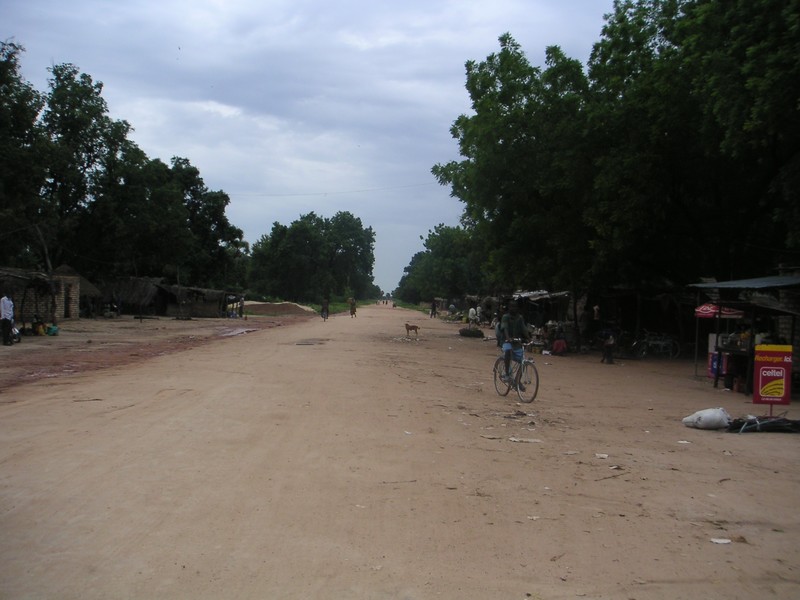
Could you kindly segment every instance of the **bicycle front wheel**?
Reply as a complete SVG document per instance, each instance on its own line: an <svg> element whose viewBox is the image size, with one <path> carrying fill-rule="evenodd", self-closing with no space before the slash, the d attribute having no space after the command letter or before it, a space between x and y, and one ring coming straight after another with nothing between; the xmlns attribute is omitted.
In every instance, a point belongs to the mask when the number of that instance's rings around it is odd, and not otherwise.
<svg viewBox="0 0 800 600"><path fill-rule="evenodd" d="M679 357L680 353L680 345L675 339L670 342L669 352L670 352L669 356L674 359Z"/></svg>
<svg viewBox="0 0 800 600"><path fill-rule="evenodd" d="M526 360L518 370L516 382L516 390L521 402L526 403L532 402L536 397L538 393L539 383L539 375L534 363L531 361Z"/></svg>
<svg viewBox="0 0 800 600"><path fill-rule="evenodd" d="M504 359L501 355L496 361L493 368L493 376L495 388L497 392L500 396L504 396L508 395L510 389L510 385L507 380L502 379L502 375L505 373L505 364Z"/></svg>

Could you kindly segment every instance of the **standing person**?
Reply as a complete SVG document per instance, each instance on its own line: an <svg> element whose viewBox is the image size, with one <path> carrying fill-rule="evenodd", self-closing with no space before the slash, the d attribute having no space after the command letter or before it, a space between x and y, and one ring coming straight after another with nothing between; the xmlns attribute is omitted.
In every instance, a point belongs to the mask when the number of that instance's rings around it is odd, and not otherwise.
<svg viewBox="0 0 800 600"><path fill-rule="evenodd" d="M593 314L592 318L591 333L592 341L594 341L595 336L601 332L600 305L594 305L592 311L593 309Z"/></svg>
<svg viewBox="0 0 800 600"><path fill-rule="evenodd" d="M591 344L591 329L590 324L592 319L591 318L588 304L586 304L583 309L579 318L579 332L582 340L586 341L587 343Z"/></svg>
<svg viewBox="0 0 800 600"><path fill-rule="evenodd" d="M356 301L354 298L350 298L350 312L351 318L357 317L356 316L356 310L357 306L356 305Z"/></svg>
<svg viewBox="0 0 800 600"><path fill-rule="evenodd" d="M469 328L471 328L478 323L477 312L474 306L471 306L468 312L468 324Z"/></svg>
<svg viewBox="0 0 800 600"><path fill-rule="evenodd" d="M2 331L3 344L7 346L12 346L13 344L11 336L12 324L14 317L14 306L12 301L8 294L4 294L0 300L0 327Z"/></svg>
<svg viewBox="0 0 800 600"><path fill-rule="evenodd" d="M326 321L329 315L329 302L328 298L324 298L321 307L321 315L324 321Z"/></svg>
<svg viewBox="0 0 800 600"><path fill-rule="evenodd" d="M245 301L244 296L241 296L239 302L239 318L243 318L244 317L244 313Z"/></svg>
<svg viewBox="0 0 800 600"><path fill-rule="evenodd" d="M503 335L501 329L502 318L506 312L506 306L500 304L498 307L498 311L492 320L491 325L495 331L496 340L498 348L501 348L503 343Z"/></svg>
<svg viewBox="0 0 800 600"><path fill-rule="evenodd" d="M500 324L500 332L502 340L502 347L504 354L505 369L506 377L510 376L510 369L513 351L515 361L516 360L522 361L522 346L524 342L530 341L530 334L523 317L519 312L519 307L517 301L513 299L509 301L508 312L503 315Z"/></svg>
<svg viewBox="0 0 800 600"><path fill-rule="evenodd" d="M600 333L603 340L603 345L601 363L614 364L613 353L616 342L612 330L607 328Z"/></svg>
<svg viewBox="0 0 800 600"><path fill-rule="evenodd" d="M437 303L435 299L431 302L430 314L429 318L435 318L437 315Z"/></svg>

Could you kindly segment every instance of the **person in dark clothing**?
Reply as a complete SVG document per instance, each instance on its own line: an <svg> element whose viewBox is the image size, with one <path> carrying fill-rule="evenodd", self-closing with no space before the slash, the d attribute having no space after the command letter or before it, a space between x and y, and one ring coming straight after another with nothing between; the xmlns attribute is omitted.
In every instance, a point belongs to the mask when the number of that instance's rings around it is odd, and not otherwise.
<svg viewBox="0 0 800 600"><path fill-rule="evenodd" d="M508 307L508 312L501 317L500 327L500 331L505 362L505 374L509 377L513 351L516 362L521 362L523 353L522 349L523 343L530 341L530 334L524 319L520 313L518 305L515 300L510 300Z"/></svg>
<svg viewBox="0 0 800 600"><path fill-rule="evenodd" d="M612 364L614 363L613 354L616 342L613 332L609 328L602 331L601 337L603 341L603 345L601 363Z"/></svg>
<svg viewBox="0 0 800 600"><path fill-rule="evenodd" d="M13 302L8 294L3 294L2 298L0 298L0 315L2 332L3 344L7 346L13 345L12 340L12 326L14 318L14 306Z"/></svg>

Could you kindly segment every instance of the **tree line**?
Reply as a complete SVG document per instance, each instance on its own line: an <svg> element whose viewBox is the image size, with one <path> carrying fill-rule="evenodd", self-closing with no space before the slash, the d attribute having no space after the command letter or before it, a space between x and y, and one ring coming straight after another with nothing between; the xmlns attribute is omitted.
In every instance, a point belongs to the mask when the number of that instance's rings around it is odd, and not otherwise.
<svg viewBox="0 0 800 600"><path fill-rule="evenodd" d="M522 288L568 290L577 295L618 285L647 289L685 286L706 276L728 279L764 275L782 263L797 261L800 236L800 2L778 0L616 0L585 68L555 45L547 48L544 68L532 66L510 33L499 37L500 50L480 62L466 62L466 85L473 113L458 116L451 129L462 159L433 166L432 173L465 206L460 227L440 226L429 232L422 251L410 260L396 294L407 301Z"/></svg>
<svg viewBox="0 0 800 600"><path fill-rule="evenodd" d="M377 297L381 291L373 284L374 232L349 213L338 213L329 220L307 214L287 226L277 224L251 247L243 238L243 231L228 221L225 211L231 200L226 192L207 188L197 168L187 158L173 157L168 164L157 158L149 158L129 137L133 129L127 121L110 119L102 85L70 63L49 67L48 92L39 92L23 77L20 66L21 44L0 41L0 266L49 271L66 263L91 280L100 283L128 276L154 277L183 285L259 294L290 300L316 302L326 295Z"/></svg>

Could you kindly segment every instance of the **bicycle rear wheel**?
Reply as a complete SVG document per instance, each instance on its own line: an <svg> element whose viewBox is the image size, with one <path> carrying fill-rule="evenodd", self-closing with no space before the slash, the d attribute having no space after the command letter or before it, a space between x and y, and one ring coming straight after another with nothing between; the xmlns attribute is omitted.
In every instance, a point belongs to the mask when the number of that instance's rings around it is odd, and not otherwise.
<svg viewBox="0 0 800 600"><path fill-rule="evenodd" d="M495 388L498 394L505 397L509 392L510 388L510 384L508 381L501 378L505 371L505 365L504 358L501 356L495 361L493 369L493 376Z"/></svg>
<svg viewBox="0 0 800 600"><path fill-rule="evenodd" d="M536 397L538 393L539 383L539 377L538 372L533 361L525 360L518 370L516 381L516 390L521 402L526 403L532 402Z"/></svg>

